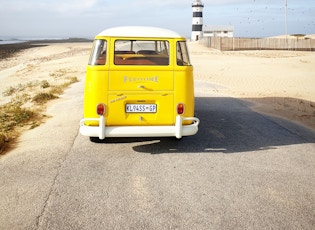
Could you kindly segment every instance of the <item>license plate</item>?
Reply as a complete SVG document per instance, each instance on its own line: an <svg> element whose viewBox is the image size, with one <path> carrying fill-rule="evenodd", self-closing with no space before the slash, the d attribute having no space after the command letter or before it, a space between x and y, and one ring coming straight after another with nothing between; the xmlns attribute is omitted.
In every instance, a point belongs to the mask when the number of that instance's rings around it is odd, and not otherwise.
<svg viewBox="0 0 315 230"><path fill-rule="evenodd" d="M126 104L126 112L129 113L156 113L157 109L157 105L155 104Z"/></svg>

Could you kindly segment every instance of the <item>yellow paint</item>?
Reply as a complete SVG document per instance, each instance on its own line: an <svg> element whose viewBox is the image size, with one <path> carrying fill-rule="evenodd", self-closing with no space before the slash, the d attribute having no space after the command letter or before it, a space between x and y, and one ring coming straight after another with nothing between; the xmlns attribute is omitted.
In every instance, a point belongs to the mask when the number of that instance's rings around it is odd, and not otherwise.
<svg viewBox="0 0 315 230"><path fill-rule="evenodd" d="M84 93L84 118L97 118L96 109L97 104L101 103L105 104L106 108L105 118L106 122L106 126L118 126L122 125L126 126L157 125L174 125L177 112L176 107L178 103L185 103L185 108L183 117L194 117L194 97L193 68L191 65L179 66L177 61L176 48L177 42L185 42L185 38L160 38L148 37L144 38L132 37L107 37L97 36L95 39L105 40L107 46L106 55L102 58L107 61L94 62L100 64L88 65L86 71L86 79ZM166 41L169 45L169 65L115 65L115 58L114 53L116 40L127 40L162 41ZM157 104L157 113L125 113L126 104ZM115 56L123 61L129 58L140 58L150 56L151 59L162 57L158 55L149 55L124 54ZM85 125L99 125L96 121L86 121ZM187 122L183 124L191 124Z"/></svg>

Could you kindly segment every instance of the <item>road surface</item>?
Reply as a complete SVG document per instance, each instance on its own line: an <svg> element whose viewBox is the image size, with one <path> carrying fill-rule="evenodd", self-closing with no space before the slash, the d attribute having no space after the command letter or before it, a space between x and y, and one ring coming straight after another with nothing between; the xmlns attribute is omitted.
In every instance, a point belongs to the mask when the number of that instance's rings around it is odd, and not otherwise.
<svg viewBox="0 0 315 230"><path fill-rule="evenodd" d="M16 148L0 159L0 229L315 229L315 133L288 121L260 114L251 110L248 102L216 94L211 89L213 85L202 82L196 82L196 116L201 119L200 129L197 135L184 138L180 141L170 138L125 138L107 139L102 143L93 143L79 134L79 121L82 117L83 82L73 84L60 101L49 107L48 112L52 117L43 125L27 132L21 137Z"/></svg>

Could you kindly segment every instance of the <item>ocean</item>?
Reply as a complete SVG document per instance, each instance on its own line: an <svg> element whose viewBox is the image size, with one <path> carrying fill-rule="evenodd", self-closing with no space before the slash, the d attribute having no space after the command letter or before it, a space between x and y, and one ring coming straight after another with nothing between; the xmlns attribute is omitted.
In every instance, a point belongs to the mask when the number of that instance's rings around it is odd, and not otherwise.
<svg viewBox="0 0 315 230"><path fill-rule="evenodd" d="M44 40L56 40L56 41L60 40L71 39L68 37L24 37L4 36L0 36L0 45L5 44L13 44L27 42L31 41Z"/></svg>

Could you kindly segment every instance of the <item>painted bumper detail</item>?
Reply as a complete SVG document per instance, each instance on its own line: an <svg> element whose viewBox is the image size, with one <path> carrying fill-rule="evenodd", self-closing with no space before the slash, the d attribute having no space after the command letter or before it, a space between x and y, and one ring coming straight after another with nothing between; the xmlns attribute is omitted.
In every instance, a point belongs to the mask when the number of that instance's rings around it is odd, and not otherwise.
<svg viewBox="0 0 315 230"><path fill-rule="evenodd" d="M198 131L198 126L200 122L199 118L191 117L182 117L177 114L175 126L105 126L105 119L103 115L99 118L88 118L80 120L80 133L85 136L95 137L99 137L99 139L103 139L106 137L159 137L174 136L179 139L184 136L188 136L196 134ZM98 121L100 126L86 126L84 121ZM182 125L183 121L193 121L193 123L189 125Z"/></svg>

